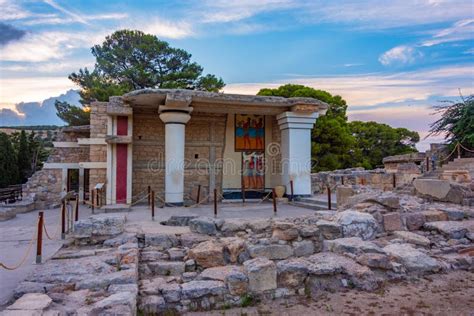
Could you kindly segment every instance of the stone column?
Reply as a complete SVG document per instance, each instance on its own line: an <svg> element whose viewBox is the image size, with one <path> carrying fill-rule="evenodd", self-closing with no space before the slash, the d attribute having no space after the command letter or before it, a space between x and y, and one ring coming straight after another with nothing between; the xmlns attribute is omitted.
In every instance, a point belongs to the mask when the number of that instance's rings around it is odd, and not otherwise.
<svg viewBox="0 0 474 316"><path fill-rule="evenodd" d="M281 131L282 184L286 186L286 192L289 193L291 192L289 181L293 179L293 184L294 194L298 196L308 196L312 194L311 189L311 131L319 113L309 113L285 112L277 116L278 123Z"/></svg>
<svg viewBox="0 0 474 316"><path fill-rule="evenodd" d="M165 124L165 200L167 204L174 205L183 205L184 183L184 160L185 138L185 126L191 117L189 113L192 111L192 107L182 108L172 108L165 106L160 106L160 118Z"/></svg>

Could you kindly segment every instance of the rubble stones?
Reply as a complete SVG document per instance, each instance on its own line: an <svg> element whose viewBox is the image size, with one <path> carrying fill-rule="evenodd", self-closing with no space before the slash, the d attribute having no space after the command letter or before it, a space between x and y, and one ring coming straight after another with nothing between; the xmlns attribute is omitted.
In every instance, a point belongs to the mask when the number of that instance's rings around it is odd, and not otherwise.
<svg viewBox="0 0 474 316"><path fill-rule="evenodd" d="M318 220L316 224L323 237L326 239L332 239L341 238L342 236L342 226L339 224L335 222L324 220Z"/></svg>
<svg viewBox="0 0 474 316"><path fill-rule="evenodd" d="M192 282L182 283L182 294L183 298L188 299L194 299L202 297L208 295L223 295L225 291L226 287L225 288L224 282L218 281L190 281Z"/></svg>
<svg viewBox="0 0 474 316"><path fill-rule="evenodd" d="M406 242L416 245L427 247L430 245L430 240L427 238L421 235L414 233L406 231L397 231L393 232L394 236L403 240Z"/></svg>
<svg viewBox="0 0 474 316"><path fill-rule="evenodd" d="M303 257L312 255L315 251L314 243L310 240L302 240L304 241L293 242L294 254L295 256L299 257Z"/></svg>
<svg viewBox="0 0 474 316"><path fill-rule="evenodd" d="M324 241L324 248L329 251L342 254L347 253L355 255L360 255L364 253L376 253L383 254L385 253L380 247L369 241L365 241L358 237L350 237L348 238L342 238L334 240L330 240Z"/></svg>
<svg viewBox="0 0 474 316"><path fill-rule="evenodd" d="M123 233L126 219L126 216L120 215L96 215L88 218L77 221L74 225L74 234L75 238L84 239L92 239L97 238L103 241L109 238Z"/></svg>
<svg viewBox="0 0 474 316"><path fill-rule="evenodd" d="M199 217L189 221L189 227L192 232L209 235L215 235L217 231L217 229L216 224L214 219L206 217Z"/></svg>
<svg viewBox="0 0 474 316"><path fill-rule="evenodd" d="M411 231L420 229L424 225L425 221L426 223L425 216L420 212L416 213L409 213L404 215L405 222L407 229Z"/></svg>
<svg viewBox="0 0 474 316"><path fill-rule="evenodd" d="M428 272L435 271L439 269L439 265L437 261L426 254L417 249L413 248L410 244L391 244L383 248L388 254L394 257L410 272Z"/></svg>
<svg viewBox="0 0 474 316"><path fill-rule="evenodd" d="M425 222L444 221L447 221L448 219L448 218L447 214L441 211L435 210L427 210L429 211L424 211L420 212L424 215L425 219Z"/></svg>
<svg viewBox="0 0 474 316"><path fill-rule="evenodd" d="M148 265L152 271L153 272L159 275L166 275L164 276L174 275L178 276L185 272L185 263L181 261L155 261L157 262L152 262L148 264Z"/></svg>
<svg viewBox="0 0 474 316"><path fill-rule="evenodd" d="M148 246L153 246L157 248L159 250L165 250L176 246L179 244L178 240L175 235L167 234L148 234L146 235L145 236L145 245Z"/></svg>
<svg viewBox="0 0 474 316"><path fill-rule="evenodd" d="M277 288L277 271L276 266L274 262L268 259L259 257L259 258L252 259L244 262L244 267L247 273L249 280L249 289L251 292L258 293L263 292L268 290L272 290Z"/></svg>
<svg viewBox="0 0 474 316"><path fill-rule="evenodd" d="M296 227L293 223L280 221L275 221L277 222L274 222L272 227L273 231L272 233L272 237L281 240L290 241L298 238L299 235Z"/></svg>
<svg viewBox="0 0 474 316"><path fill-rule="evenodd" d="M467 233L471 232L470 233L474 232L474 220L470 220L468 221L442 221L425 223L424 228L429 230L433 230L437 231L450 238L455 239L460 239L465 237Z"/></svg>
<svg viewBox="0 0 474 316"><path fill-rule="evenodd" d="M342 226L343 237L360 237L365 240L372 239L375 237L377 230L377 223L375 219L372 215L365 213L349 210L338 213L336 216L336 222Z"/></svg>
<svg viewBox="0 0 474 316"><path fill-rule="evenodd" d="M37 311L41 312L50 306L52 302L52 300L49 296L45 294L35 293L29 293L24 295L16 301L11 305L6 308L10 311L16 310L14 311L23 311L23 313L28 313L25 311Z"/></svg>
<svg viewBox="0 0 474 316"><path fill-rule="evenodd" d="M396 212L394 212L387 214L383 215L383 220L384 230L387 231L398 231L403 229L402 224L401 217L400 213Z"/></svg>
<svg viewBox="0 0 474 316"><path fill-rule="evenodd" d="M140 311L147 314L157 314L160 312L165 308L166 304L164 299L162 296L154 295L149 295L142 298L141 299L139 306Z"/></svg>
<svg viewBox="0 0 474 316"><path fill-rule="evenodd" d="M201 243L188 251L188 257L195 260L197 264L205 268L213 267L218 266L224 265L223 244L219 241L214 240L210 240Z"/></svg>
<svg viewBox="0 0 474 316"><path fill-rule="evenodd" d="M270 244L272 245L260 245L250 246L248 249L249 253L252 258L260 257L264 257L273 260L279 260L288 258L294 254L292 247L288 245Z"/></svg>
<svg viewBox="0 0 474 316"><path fill-rule="evenodd" d="M239 266L224 266L220 267L217 267L205 269L199 276L204 280L213 280L222 281L226 283L230 293L233 295L242 295L246 293L248 285L248 280L247 275L243 272L243 268Z"/></svg>
<svg viewBox="0 0 474 316"><path fill-rule="evenodd" d="M277 264L278 278L277 282L280 287L296 288L301 286L304 282L308 274L309 270L309 263L303 259L299 259L293 258L294 259L283 260L278 262Z"/></svg>

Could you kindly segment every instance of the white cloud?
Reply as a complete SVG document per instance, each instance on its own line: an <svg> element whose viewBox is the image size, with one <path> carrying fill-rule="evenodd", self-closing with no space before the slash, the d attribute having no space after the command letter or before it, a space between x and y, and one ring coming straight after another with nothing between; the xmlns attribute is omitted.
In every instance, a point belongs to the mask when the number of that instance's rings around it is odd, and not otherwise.
<svg viewBox="0 0 474 316"><path fill-rule="evenodd" d="M54 1L52 0L42 0L46 3L52 7L72 18L74 21L85 24L89 24L89 22L80 14L67 9L61 6Z"/></svg>
<svg viewBox="0 0 474 316"><path fill-rule="evenodd" d="M423 41L421 45L427 47L441 44L451 42L469 40L474 38L474 19L466 19L455 22L451 27L443 29L437 32L433 35L431 39Z"/></svg>
<svg viewBox="0 0 474 316"><path fill-rule="evenodd" d="M308 22L333 22L340 23L355 24L362 28L378 29L400 27L447 22L468 18L471 18L473 10L472 0L467 0L447 1L419 0L415 1L397 0L372 0L360 1L356 0L334 1L327 2L321 1L301 1L300 15L303 21Z"/></svg>
<svg viewBox="0 0 474 316"><path fill-rule="evenodd" d="M9 79L0 77L0 108L7 108L14 109L12 105L22 102L35 102L39 100L47 99L53 95L58 95L68 90L77 87L65 76L56 77L29 77Z"/></svg>
<svg viewBox="0 0 474 316"><path fill-rule="evenodd" d="M0 60L6 61L27 62L42 62L50 60L63 58L77 48L89 47L103 39L105 35L98 33L77 33L55 32L44 32L40 33L29 33L20 40L10 43L0 48Z"/></svg>
<svg viewBox="0 0 474 316"><path fill-rule="evenodd" d="M15 1L5 0L0 0L0 7L2 11L0 15L0 20L13 20L22 19L31 16L31 14L29 11L25 10L15 3Z"/></svg>
<svg viewBox="0 0 474 316"><path fill-rule="evenodd" d="M160 37L176 39L184 38L193 35L193 31L191 26L189 23L182 21L173 22L162 19L157 19L149 22L145 24L140 28L146 33L151 33Z"/></svg>
<svg viewBox="0 0 474 316"><path fill-rule="evenodd" d="M415 62L415 61L423 56L423 54L415 48L410 46L402 45L393 48L389 50L382 54L379 58L379 62L386 66L393 64L410 64Z"/></svg>

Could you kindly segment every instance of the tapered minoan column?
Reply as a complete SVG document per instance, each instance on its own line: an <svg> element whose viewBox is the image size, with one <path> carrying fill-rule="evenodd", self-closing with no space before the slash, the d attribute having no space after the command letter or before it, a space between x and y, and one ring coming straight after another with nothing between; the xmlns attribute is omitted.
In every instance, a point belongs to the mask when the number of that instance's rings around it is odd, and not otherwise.
<svg viewBox="0 0 474 316"><path fill-rule="evenodd" d="M282 183L288 188L286 192L290 192L290 180L293 180L294 195L299 196L306 196L312 194L311 189L311 131L319 113L307 113L285 112L277 116L278 122L281 132Z"/></svg>
<svg viewBox="0 0 474 316"><path fill-rule="evenodd" d="M185 139L185 126L191 117L189 113L192 111L192 107L178 107L160 106L160 118L165 124L165 200L167 204L174 205L183 205L184 183L184 161Z"/></svg>

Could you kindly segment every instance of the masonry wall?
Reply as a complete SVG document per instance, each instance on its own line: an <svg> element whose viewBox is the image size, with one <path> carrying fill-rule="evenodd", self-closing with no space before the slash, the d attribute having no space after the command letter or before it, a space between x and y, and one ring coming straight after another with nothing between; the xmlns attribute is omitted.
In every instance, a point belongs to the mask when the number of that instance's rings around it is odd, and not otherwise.
<svg viewBox="0 0 474 316"><path fill-rule="evenodd" d="M90 128L90 138L105 138L107 131L107 125L108 117L106 113L107 102L93 102L90 107L91 111ZM107 162L107 145L89 145L89 157L88 161L95 162ZM106 183L106 169L90 169L89 174L89 188L94 188L97 183Z"/></svg>
<svg viewBox="0 0 474 316"><path fill-rule="evenodd" d="M190 121L186 124L185 147L184 197L187 202L195 198L197 185L201 185L201 197L207 195L215 186L220 190L222 183L222 168L218 160L222 160L224 144L226 115L218 114L192 113ZM149 185L160 198L164 199L165 181L165 125L159 118L158 113L141 112L135 109L133 115L133 167L132 194L135 200L146 191Z"/></svg>

